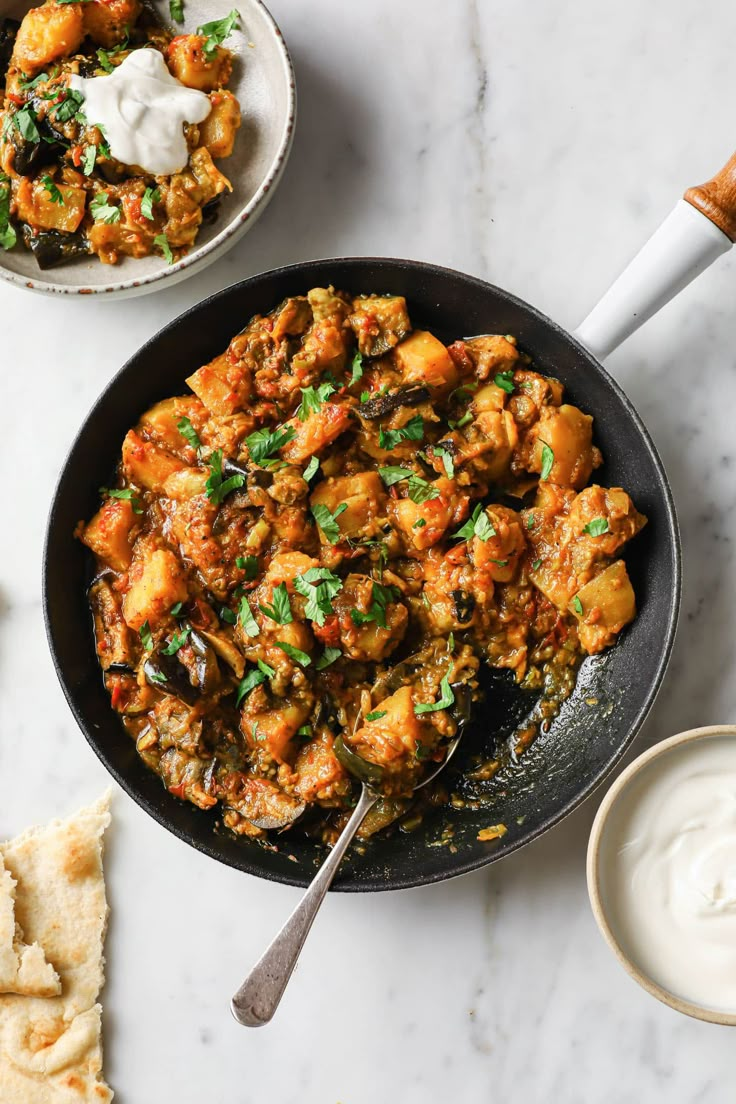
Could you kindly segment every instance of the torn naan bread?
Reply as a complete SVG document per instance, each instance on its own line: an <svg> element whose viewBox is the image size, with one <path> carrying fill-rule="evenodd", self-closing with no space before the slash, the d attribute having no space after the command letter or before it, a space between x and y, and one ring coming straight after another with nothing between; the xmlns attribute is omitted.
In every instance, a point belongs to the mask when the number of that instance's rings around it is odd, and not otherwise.
<svg viewBox="0 0 736 1104"><path fill-rule="evenodd" d="M108 915L102 866L102 838L109 821L109 792L94 805L65 820L37 827L0 846L5 868L16 882L16 917L27 938L38 943L59 972L62 986L61 995L47 998L0 995L0 1101L4 1104L106 1104L114 1095L102 1079L101 1009L96 1000L104 980L103 945Z"/></svg>
<svg viewBox="0 0 736 1104"><path fill-rule="evenodd" d="M24 936L15 916L16 882L5 868L0 853L0 994L9 993L28 996L50 997L61 994L61 981L53 966L47 962L42 948L36 943L27 946L24 941Z"/></svg>

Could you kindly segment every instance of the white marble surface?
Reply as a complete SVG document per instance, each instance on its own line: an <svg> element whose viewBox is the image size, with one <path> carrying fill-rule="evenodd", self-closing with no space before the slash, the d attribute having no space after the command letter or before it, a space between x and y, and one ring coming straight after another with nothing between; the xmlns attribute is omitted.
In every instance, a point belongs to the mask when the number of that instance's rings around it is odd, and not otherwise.
<svg viewBox="0 0 736 1104"><path fill-rule="evenodd" d="M131 303L54 302L0 286L4 532L0 553L0 832L8 834L86 802L106 786L106 775L75 728L47 656L39 595L42 540L50 491L77 424L114 370L157 328L209 292L260 269L313 256L368 253L418 257L463 268L506 286L572 327L686 187L704 179L730 155L734 134L718 105L734 103L736 7L724 0L700 8L683 0L619 0L614 6L582 0L401 0L348 5L338 0L274 0L272 7L293 50L301 95L299 130L290 167L270 210L230 256L193 282ZM296 892L223 869L169 836L117 791L108 865L112 908L106 1012L107 1070L122 1104L369 1104L512 1099L519 1104L732 1101L734 1036L727 1029L688 1021L654 1002L623 974L602 943L587 906L583 852L597 798L537 843L504 863L444 886L369 898L334 896L328 900L276 1022L252 1033L231 1021L227 1001L237 981L296 901ZM609 363L652 430L672 479L683 529L686 578L681 626L672 669L637 748L688 726L734 719L736 447L730 412L736 402L734 331L736 258L726 258L615 354Z"/></svg>

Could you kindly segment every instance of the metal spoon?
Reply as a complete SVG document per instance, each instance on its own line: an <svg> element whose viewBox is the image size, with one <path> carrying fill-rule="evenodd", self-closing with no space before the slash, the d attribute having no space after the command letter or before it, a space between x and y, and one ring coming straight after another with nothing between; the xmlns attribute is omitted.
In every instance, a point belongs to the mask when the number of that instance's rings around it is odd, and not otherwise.
<svg viewBox="0 0 736 1104"><path fill-rule="evenodd" d="M382 795L368 783L362 782L360 799L343 831L300 902L281 930L251 971L231 1002L231 1010L236 1020L244 1026L257 1027L268 1023L275 1013L319 909L348 848L365 817ZM425 786L444 770L459 745L467 718L462 717L455 735L448 745L445 758L431 774L421 780L414 790Z"/></svg>

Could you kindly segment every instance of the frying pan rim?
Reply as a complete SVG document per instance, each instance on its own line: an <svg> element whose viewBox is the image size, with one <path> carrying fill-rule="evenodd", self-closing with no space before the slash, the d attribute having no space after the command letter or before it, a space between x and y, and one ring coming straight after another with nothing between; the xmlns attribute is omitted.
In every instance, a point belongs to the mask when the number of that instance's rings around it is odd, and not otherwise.
<svg viewBox="0 0 736 1104"><path fill-rule="evenodd" d="M661 656L651 683L625 737L601 768L566 802L527 833L508 843L501 853L489 847L488 852L460 861L448 853L448 868L426 874L400 873L380 881L353 879L338 880L331 889L338 892L381 892L430 885L464 875L508 856L539 837L571 813L604 781L631 745L653 705L662 684L674 643L680 608L682 577L682 556L679 526L673 497L666 471L648 430L622 388L586 347L572 334L530 304L497 285L458 270L428 262L402 258L368 257L319 258L266 270L214 292L167 323L138 348L104 386L83 421L66 454L53 492L44 539L42 570L42 599L45 630L56 674L74 718L95 754L122 789L161 826L200 852L232 868L267 880L304 889L310 878L260 869L248 860L248 852L244 847L241 862L172 822L165 812L158 809L110 760L78 704L57 645L50 603L51 544L56 530L55 519L60 495L68 477L67 472L109 392L133 370L135 361L192 316L238 290L245 293L262 282L296 275L307 277L311 271L329 265L360 269L374 267L409 270L470 284L482 292L491 292L518 307L572 346L585 361L591 359L627 413L658 475L671 543L673 587L666 619Z"/></svg>

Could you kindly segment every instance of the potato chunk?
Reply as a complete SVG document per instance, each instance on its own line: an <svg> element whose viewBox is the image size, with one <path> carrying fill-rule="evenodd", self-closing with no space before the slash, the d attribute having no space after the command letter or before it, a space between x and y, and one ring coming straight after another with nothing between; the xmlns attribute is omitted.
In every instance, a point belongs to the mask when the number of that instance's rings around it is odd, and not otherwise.
<svg viewBox="0 0 736 1104"><path fill-rule="evenodd" d="M68 233L73 233L78 229L85 215L86 203L86 192L82 188L60 184L56 185L63 201L62 203L54 202L51 193L44 185L40 179L32 180L26 178L19 183L16 193L17 213L20 220L36 227Z"/></svg>
<svg viewBox="0 0 736 1104"><path fill-rule="evenodd" d="M292 463L301 463L318 453L335 440L350 426L352 421L350 408L346 404L326 402L303 421L296 417L286 424L295 431L295 435L282 449L283 456Z"/></svg>
<svg viewBox="0 0 736 1104"><path fill-rule="evenodd" d="M462 491L454 481L442 476L432 483L432 487L439 492L438 496L417 504L409 497L399 500L392 500L389 505L390 516L396 525L415 548L422 550L430 547L444 537L448 529L463 518L467 510L468 495Z"/></svg>
<svg viewBox="0 0 736 1104"><path fill-rule="evenodd" d="M153 626L178 602L186 601L188 593L184 568L174 553L167 549L158 549L151 551L146 548L140 558L136 556L130 571L131 586L123 598L123 614L128 625L138 631L146 620Z"/></svg>
<svg viewBox="0 0 736 1104"><path fill-rule="evenodd" d="M579 634L581 643L589 654L596 654L612 643L616 634L636 617L636 604L634 592L623 560L617 560L579 590L569 605L569 609L579 620Z"/></svg>
<svg viewBox="0 0 736 1104"><path fill-rule="evenodd" d="M33 76L52 63L76 52L84 37L83 3L64 4L48 3L41 7L31 9L24 17L15 41L12 63L28 76Z"/></svg>
<svg viewBox="0 0 736 1104"><path fill-rule="evenodd" d="M211 94L212 108L210 114L200 126L200 143L207 148L212 159L229 157L232 153L237 132L241 124L241 113L237 99L228 91L218 91Z"/></svg>
<svg viewBox="0 0 736 1104"><path fill-rule="evenodd" d="M431 333L423 331L416 331L395 348L394 357L397 366L402 373L405 382L423 384L436 388L452 388L458 384L458 371L445 346Z"/></svg>
<svg viewBox="0 0 736 1104"><path fill-rule="evenodd" d="M333 607L337 615L341 648L346 656L359 660L377 662L389 655L398 645L405 633L408 623L408 612L405 606L391 594L387 596L384 588L365 575L351 574L346 578L343 588L334 600Z"/></svg>
<svg viewBox="0 0 736 1104"><path fill-rule="evenodd" d="M83 542L102 560L116 572L123 572L129 567L132 558L131 531L137 519L130 500L109 498L85 528L82 537Z"/></svg>
<svg viewBox="0 0 736 1104"><path fill-rule="evenodd" d="M228 49L218 46L213 57L209 58L204 50L204 37L191 34L178 36L170 43L167 53L167 63L172 74L186 86L203 92L210 92L227 84L232 71L232 53Z"/></svg>
<svg viewBox="0 0 736 1104"><path fill-rule="evenodd" d="M336 521L342 538L358 538L372 535L386 516L386 496L378 473L368 471L349 476L328 478L318 485L311 497L311 505L323 504L334 515L337 508L344 504L346 508L337 516ZM320 538L324 543L327 539L320 528Z"/></svg>
<svg viewBox="0 0 736 1104"><path fill-rule="evenodd" d="M137 22L142 10L141 0L86 0L82 5L85 34L90 36L94 42L103 47L109 49L124 41L129 30Z"/></svg>
<svg viewBox="0 0 736 1104"><path fill-rule="evenodd" d="M592 417L584 413L574 406L564 404L560 407L546 406L541 410L539 420L530 431L523 451L526 457L525 466L529 471L542 472L544 460L544 444L551 448L554 459L548 478L549 482L574 487L579 490L586 484L598 459L598 454L592 443ZM531 454L526 448L531 444Z"/></svg>
<svg viewBox="0 0 736 1104"><path fill-rule="evenodd" d="M399 760L414 759L418 746L423 743L423 731L425 726L414 712L413 692L411 686L404 686L388 698L379 703L375 711L384 715L365 723L348 741L363 758L383 766L390 766Z"/></svg>
<svg viewBox="0 0 736 1104"><path fill-rule="evenodd" d="M185 381L209 411L218 416L228 416L243 408L251 397L251 379L241 366L233 363L226 352L217 357L207 365L202 366Z"/></svg>
<svg viewBox="0 0 736 1104"><path fill-rule="evenodd" d="M515 369L519 358L519 353L514 340L500 335L484 335L465 341L465 347L475 365L475 373L480 380L492 379L496 374Z"/></svg>
<svg viewBox="0 0 736 1104"><path fill-rule="evenodd" d="M123 442L122 457L123 469L132 483L150 490L162 493L164 483L170 475L186 467L185 463L170 453L141 438L135 431L131 429Z"/></svg>

